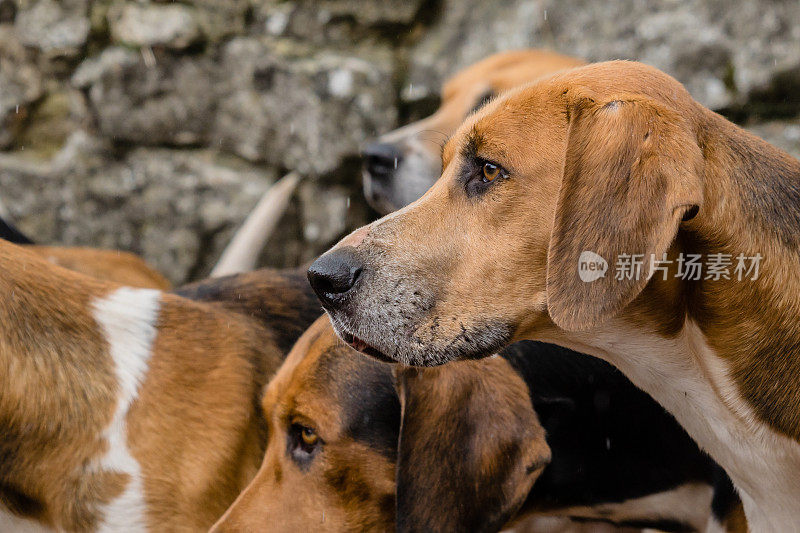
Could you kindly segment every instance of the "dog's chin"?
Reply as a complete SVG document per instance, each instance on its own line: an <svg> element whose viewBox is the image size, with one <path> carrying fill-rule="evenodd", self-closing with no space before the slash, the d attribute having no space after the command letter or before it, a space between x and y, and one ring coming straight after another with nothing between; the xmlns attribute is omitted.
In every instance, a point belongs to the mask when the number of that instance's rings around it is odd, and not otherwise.
<svg viewBox="0 0 800 533"><path fill-rule="evenodd" d="M398 361L388 356L381 351L360 338L351 333L344 327L338 324L336 320L332 320L334 330L341 340L350 347L359 352L381 362L390 363L397 363Z"/></svg>
<svg viewBox="0 0 800 533"><path fill-rule="evenodd" d="M431 367L442 365L452 361L470 359L479 359L493 355L510 341L509 328L504 324L496 322L488 323L479 328L474 326L471 334L466 334L452 339L446 338L430 339L427 343L419 339L399 338L394 335L397 344L386 346L384 342L372 340L368 337L355 334L333 315L329 313L335 332L347 345L359 352L382 362L399 363L410 366Z"/></svg>
<svg viewBox="0 0 800 533"><path fill-rule="evenodd" d="M349 330L335 321L332 321L335 331L341 340L350 347L362 354L381 362L395 364L400 363L408 366L425 367L430 367L437 366L449 362L451 358L434 358L425 350L403 349L402 343L399 347L398 355L394 356L390 356L363 339L348 331Z"/></svg>

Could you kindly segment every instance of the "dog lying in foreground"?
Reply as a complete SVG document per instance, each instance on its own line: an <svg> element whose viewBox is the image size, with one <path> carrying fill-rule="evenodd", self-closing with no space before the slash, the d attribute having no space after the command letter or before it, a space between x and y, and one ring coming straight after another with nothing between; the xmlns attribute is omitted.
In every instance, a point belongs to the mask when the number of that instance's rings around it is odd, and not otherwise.
<svg viewBox="0 0 800 533"><path fill-rule="evenodd" d="M266 428L258 409L263 386L282 361L286 351L321 311L301 272L281 273L266 270L229 278L211 280L185 288L179 292L202 302L155 290L131 288L85 276L51 264L29 249L0 240L0 415L0 531L203 531L212 525L253 477L263 456Z"/></svg>
<svg viewBox="0 0 800 533"><path fill-rule="evenodd" d="M501 92L529 83L543 76L585 64L582 60L548 51L534 49L498 53L465 68L447 80L441 92L441 105L433 115L383 135L363 148L364 169L363 180L364 195L370 205L381 214L387 214L408 204L422 196L441 175L441 147L469 114L476 111Z"/></svg>
<svg viewBox="0 0 800 533"><path fill-rule="evenodd" d="M419 201L351 234L313 264L308 274L339 335L356 349L379 358L417 365L433 365L481 356L519 339L545 340L606 359L671 412L694 439L729 473L741 497L752 531L800 531L800 351L800 162L696 103L677 81L656 69L632 62L606 62L573 69L503 95L468 118L444 148L442 177ZM689 265L708 263L699 276Z"/></svg>
<svg viewBox="0 0 800 533"><path fill-rule="evenodd" d="M265 458L258 475L213 530L217 532L270 531L391 531L480 531L497 531L512 518L531 514L561 516L670 531L702 531L708 526L738 531L737 500L729 480L661 407L605 362L558 347L534 342L515 344L498 357L423 370L409 367L398 369L397 390L392 367L364 357L340 342L324 316L303 335L265 391L262 407L269 433Z"/></svg>

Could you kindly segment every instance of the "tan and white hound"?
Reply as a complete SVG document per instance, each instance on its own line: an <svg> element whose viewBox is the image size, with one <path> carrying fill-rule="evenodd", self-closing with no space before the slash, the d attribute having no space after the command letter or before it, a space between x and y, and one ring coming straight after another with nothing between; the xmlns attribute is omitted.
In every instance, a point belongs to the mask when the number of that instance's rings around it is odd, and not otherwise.
<svg viewBox="0 0 800 533"><path fill-rule="evenodd" d="M442 177L419 201L351 234L311 266L310 277L340 336L359 350L380 358L424 366L485 355L515 340L534 339L552 342L607 359L672 413L698 443L729 473L739 491L752 531L800 531L800 162L698 104L674 78L639 63L616 61L575 68L507 93L468 118L444 148ZM688 263L698 257L707 266L700 276L687 275Z"/></svg>

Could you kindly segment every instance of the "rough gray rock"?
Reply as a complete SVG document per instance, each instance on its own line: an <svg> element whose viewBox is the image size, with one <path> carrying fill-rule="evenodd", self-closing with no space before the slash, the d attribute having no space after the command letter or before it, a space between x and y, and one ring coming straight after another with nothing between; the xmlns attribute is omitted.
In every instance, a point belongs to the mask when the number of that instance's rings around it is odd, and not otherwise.
<svg viewBox="0 0 800 533"><path fill-rule="evenodd" d="M34 63L30 61L27 54L12 28L4 25L0 29L0 148L7 148L12 144L22 128L30 112L31 105L43 95L43 83L39 72Z"/></svg>
<svg viewBox="0 0 800 533"><path fill-rule="evenodd" d="M207 140L208 128L212 124L217 101L223 89L217 82L214 65L208 57L178 56L167 53L155 53L149 50L136 51L120 47L109 47L98 56L83 61L72 78L72 85L85 91L100 134L113 140L146 145L197 145Z"/></svg>
<svg viewBox="0 0 800 533"><path fill-rule="evenodd" d="M201 30L206 39L212 42L217 42L229 36L244 33L247 25L247 18L251 8L250 0L188 0L185 3L195 6L194 15Z"/></svg>
<svg viewBox="0 0 800 533"><path fill-rule="evenodd" d="M391 28L393 32L401 31L404 26L412 26L415 21L415 16L427 0L388 0L374 1L352 0L302 0L294 2L287 2L280 0L263 0L254 2L254 15L259 31L268 35L294 38L310 43L326 46L336 43L347 46L360 39L380 37L382 30Z"/></svg>
<svg viewBox="0 0 800 533"><path fill-rule="evenodd" d="M270 182L289 169L306 177L262 257L262 265L293 266L312 259L340 237L372 217L361 198L358 152L364 142L395 127L400 117L418 115L449 74L496 51L536 45L591 59L638 58L676 75L700 101L746 123L753 132L800 156L800 24L799 2L742 0L734 6L724 0L623 0L614 4L581 0L89 0L0 0L0 150L14 150L0 156L0 195L21 227L42 242L117 247L140 252L176 282L207 273L234 230Z"/></svg>
<svg viewBox="0 0 800 533"><path fill-rule="evenodd" d="M68 137L74 132L78 130L87 118L82 96L77 91L71 90L67 87L55 86L50 88L43 97L35 102L25 120L24 126L14 140L14 144L20 151L32 151L38 155L45 156L52 156L61 148Z"/></svg>
<svg viewBox="0 0 800 533"><path fill-rule="evenodd" d="M72 136L61 152L48 162L35 162L20 156L0 155L0 174L3 180L3 202L19 227L40 242L68 245L85 245L128 250L141 254L173 282L180 282L206 274L242 221L276 177L273 173L208 150L178 150L138 148L126 154L116 154L112 147L97 139L79 133Z"/></svg>
<svg viewBox="0 0 800 533"><path fill-rule="evenodd" d="M156 47L161 46L174 49L184 49L200 39L200 29L194 9L180 4L144 4L133 2L117 2L110 7L107 15L110 32L113 40L125 45L141 47Z"/></svg>
<svg viewBox="0 0 800 533"><path fill-rule="evenodd" d="M322 175L333 171L341 164L343 157L357 155L362 142L394 127L397 120L392 79L392 57L378 49L368 56L346 55L299 46L287 42L250 38L237 38L227 44L222 53L220 78L229 80L232 89L220 102L213 138L214 142L251 161L261 161L283 168L297 170L303 174Z"/></svg>
<svg viewBox="0 0 800 533"><path fill-rule="evenodd" d="M779 1L742 1L735 4L722 0L701 0L654 2L635 0L603 2L548 0L499 0L479 1L445 0L443 13L436 25L411 52L410 71L405 92L408 99L421 98L437 91L442 79L460 68L496 51L528 47L546 47L590 60L636 59L653 65L677 77L701 103L715 109L744 104L752 92L769 86L778 73L800 69L800 25L793 23L800 19L800 3Z"/></svg>
<svg viewBox="0 0 800 533"><path fill-rule="evenodd" d="M88 15L89 0L21 0L15 21L16 30L22 42L27 46L38 49L49 57L77 55L85 45L89 36L90 26Z"/></svg>
<svg viewBox="0 0 800 533"><path fill-rule="evenodd" d="M393 127L396 120L391 55L379 49L362 57L321 51L291 43L254 38L235 38L225 45L217 61L205 56L191 57L113 47L82 63L72 78L73 85L85 91L101 134L117 141L140 144L193 145L207 143L225 148L247 159L315 175L329 173L341 165L343 157L357 155L361 142Z"/></svg>

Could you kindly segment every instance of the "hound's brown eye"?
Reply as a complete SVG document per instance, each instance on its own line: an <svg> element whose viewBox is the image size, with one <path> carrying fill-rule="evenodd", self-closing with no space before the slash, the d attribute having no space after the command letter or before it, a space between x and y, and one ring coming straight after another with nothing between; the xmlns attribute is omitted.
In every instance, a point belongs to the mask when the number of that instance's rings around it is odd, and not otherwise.
<svg viewBox="0 0 800 533"><path fill-rule="evenodd" d="M485 182L491 182L500 175L500 167L494 164L489 162L484 162L482 169L483 175L482 180Z"/></svg>
<svg viewBox="0 0 800 533"><path fill-rule="evenodd" d="M312 447L317 444L319 438L312 429L307 427L303 427L301 431L301 438L303 442L306 446Z"/></svg>
<svg viewBox="0 0 800 533"><path fill-rule="evenodd" d="M302 468L307 468L313 459L322 448L324 442L315 431L311 428L302 424L294 423L289 427L288 438L288 446L287 450L294 461Z"/></svg>

